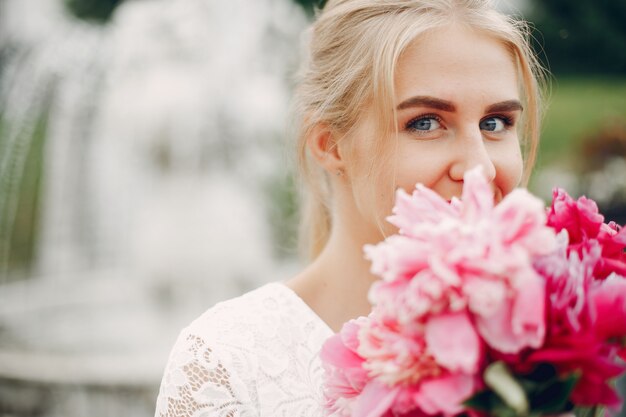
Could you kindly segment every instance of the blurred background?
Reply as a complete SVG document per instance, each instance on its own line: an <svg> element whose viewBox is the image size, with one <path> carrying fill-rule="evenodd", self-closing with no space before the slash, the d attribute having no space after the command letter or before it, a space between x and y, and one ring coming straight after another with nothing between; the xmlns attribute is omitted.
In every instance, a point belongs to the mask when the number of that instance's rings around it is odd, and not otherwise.
<svg viewBox="0 0 626 417"><path fill-rule="evenodd" d="M234 296L264 283L284 279L297 270L295 230L297 207L291 173L290 139L285 129L293 76L301 55L301 33L313 15L314 0L0 0L0 416L153 416L160 378L170 349L180 329L217 301ZM553 76L537 171L529 188L549 201L552 187L558 184L576 196L585 194L597 201L608 220L626 221L626 0L511 0L498 3L504 12L522 15L534 24L535 47Z"/></svg>

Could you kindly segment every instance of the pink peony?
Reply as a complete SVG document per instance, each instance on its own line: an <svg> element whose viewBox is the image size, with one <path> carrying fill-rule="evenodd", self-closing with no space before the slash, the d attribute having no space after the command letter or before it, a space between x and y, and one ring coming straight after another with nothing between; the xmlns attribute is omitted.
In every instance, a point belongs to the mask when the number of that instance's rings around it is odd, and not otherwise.
<svg viewBox="0 0 626 417"><path fill-rule="evenodd" d="M370 291L370 299L381 315L399 323L425 322L431 315L460 312L468 309L476 318L479 333L492 348L507 353L515 353L526 347L537 347L541 345L545 332L543 281L533 268L533 260L552 252L556 246L555 232L545 225L546 219L543 203L523 189L516 190L506 196L500 204L494 207L493 193L479 168L465 174L462 201L454 200L449 204L440 196L419 184L411 196L401 190L397 191L397 202L389 221L400 228L400 234L392 236L376 246L365 246L366 255L372 262L372 272L384 278L375 284ZM503 313L510 319L503 320Z"/></svg>
<svg viewBox="0 0 626 417"><path fill-rule="evenodd" d="M614 275L609 277L603 285L597 285L590 289L591 307L595 324L595 330L599 337L605 340L615 337L624 337L626 334L626 280L625 278Z"/></svg>
<svg viewBox="0 0 626 417"><path fill-rule="evenodd" d="M617 407L621 401L608 381L623 372L624 368L615 363L616 354L626 357L623 340L626 335L626 280L616 274L626 274L626 231L614 223L605 224L595 202L584 197L574 200L563 190L555 189L551 208L548 214L548 224L559 232L559 248L555 253L536 262L536 268L547 280L549 326L544 346L529 355L528 363L549 362L554 364L561 373L580 372L580 378L571 397L574 403L584 405L602 404Z"/></svg>
<svg viewBox="0 0 626 417"><path fill-rule="evenodd" d="M559 249L553 254L537 262L535 267L546 277L548 298L547 307L549 320L546 339L544 345L524 358L515 358L512 362L523 367L533 363L550 362L563 374L580 373L580 378L572 394L572 401L579 405L594 405L601 404L616 408L621 401L608 381L622 373L624 368L615 362L616 353L623 353L623 346L618 339L626 336L626 279L615 276L602 280L596 280L593 274L598 261L602 255L602 248L596 240L590 240L581 250L581 256L576 250L567 255L567 235L559 235Z"/></svg>
<svg viewBox="0 0 626 417"><path fill-rule="evenodd" d="M323 346L320 355L326 376L325 394L326 406L333 416L351 417L355 398L362 392L370 378L368 377L367 372L363 367L364 359L357 352L359 345L357 336L360 326L368 319L361 318L350 321L343 325L341 331L328 339Z"/></svg>
<svg viewBox="0 0 626 417"><path fill-rule="evenodd" d="M408 327L379 320L373 315L371 320L363 323L359 333L360 344L358 350L359 355L367 361L362 366L368 370L368 375L388 385L407 384L415 384L426 378L437 376L441 373L441 367L435 360L428 348L422 331L416 329L412 331Z"/></svg>
<svg viewBox="0 0 626 417"><path fill-rule="evenodd" d="M488 363L503 359L514 373L529 373L539 363L551 363L561 375L578 374L579 378L570 398L576 404L617 406L622 402L608 382L625 370L615 360L618 354L626 359L626 279L618 275L626 273L626 231L613 223L605 224L594 202L583 197L575 201L561 190L556 190L552 207L546 211L542 202L522 189L514 190L495 207L492 190L478 168L465 173L462 200L455 198L449 203L434 192L418 184L411 195L399 189L392 215L387 219L399 228L399 233L376 245L366 245L365 256L372 261L371 272L383 278L372 286L369 295L373 310L369 317L351 321L325 343L321 353L326 378L325 395L328 411L335 417L401 417L454 416L467 411L461 404L483 387L480 375Z"/></svg>
<svg viewBox="0 0 626 417"><path fill-rule="evenodd" d="M569 236L569 245L568 252L575 251L581 256L583 251L588 245L589 240L594 239L601 243L602 255L594 269L594 276L602 280L613 272L626 277L626 230L612 222L605 224L603 216L598 212L598 208L595 202L583 196L576 201L563 190L558 188L553 191L553 202L548 214L548 225L552 227L558 232L565 229Z"/></svg>
<svg viewBox="0 0 626 417"><path fill-rule="evenodd" d="M462 402L471 396L480 386L475 375L478 370L481 350L480 340L467 316L462 314L436 317L424 328L401 327L396 323L385 323L373 314L368 317L346 323L339 334L330 338L322 348L321 356L324 366L326 379L325 392L327 410L334 416L356 416L363 417L436 415L453 416L463 411ZM449 338L449 332L453 332L456 338Z"/></svg>
<svg viewBox="0 0 626 417"><path fill-rule="evenodd" d="M602 246L602 257L596 267L595 272L599 277L604 278L614 273L626 278L626 228L621 227L614 222L608 222L610 223L601 225L600 232L596 238Z"/></svg>
<svg viewBox="0 0 626 417"><path fill-rule="evenodd" d="M593 286L590 291L590 308L596 336L599 340L605 341L612 341L618 343L618 354L626 361L626 278L613 274L606 279L602 284Z"/></svg>

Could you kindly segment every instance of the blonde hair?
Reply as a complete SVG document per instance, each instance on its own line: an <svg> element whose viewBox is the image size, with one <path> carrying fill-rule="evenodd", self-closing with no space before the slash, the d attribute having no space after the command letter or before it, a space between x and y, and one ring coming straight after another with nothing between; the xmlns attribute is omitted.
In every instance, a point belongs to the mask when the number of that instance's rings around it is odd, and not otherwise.
<svg viewBox="0 0 626 417"><path fill-rule="evenodd" d="M323 125L342 139L348 137L351 127L356 125L365 105L372 104L379 117L380 137L387 137L395 119L394 98L394 74L400 55L413 41L426 32L456 22L486 33L501 41L510 51L517 67L521 83L520 89L525 110L521 123L524 158L523 185L527 183L537 153L541 114L541 95L544 73L529 45L529 30L526 23L502 14L493 9L486 0L330 0L311 27L309 53L301 69L294 99L294 106L301 199L300 241L302 253L311 260L318 256L329 238L331 227L331 194L329 176L319 165L313 162L307 151L306 140L316 126ZM384 164L386 152L381 139L371 161L373 173Z"/></svg>

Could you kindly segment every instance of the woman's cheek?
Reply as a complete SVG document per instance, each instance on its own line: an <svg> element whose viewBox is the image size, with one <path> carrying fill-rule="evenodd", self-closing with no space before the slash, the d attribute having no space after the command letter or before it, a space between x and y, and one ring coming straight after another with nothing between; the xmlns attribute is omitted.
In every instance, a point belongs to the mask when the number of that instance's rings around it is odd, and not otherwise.
<svg viewBox="0 0 626 417"><path fill-rule="evenodd" d="M504 196L520 185L523 175L523 160L521 150L517 141L511 141L505 148L499 150L497 160L493 160L496 167L496 184Z"/></svg>

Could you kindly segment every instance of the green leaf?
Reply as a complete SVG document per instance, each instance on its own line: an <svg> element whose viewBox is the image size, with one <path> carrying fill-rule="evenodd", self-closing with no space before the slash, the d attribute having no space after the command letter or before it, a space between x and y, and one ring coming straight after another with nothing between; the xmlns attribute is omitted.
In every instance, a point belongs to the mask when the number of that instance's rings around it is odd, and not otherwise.
<svg viewBox="0 0 626 417"><path fill-rule="evenodd" d="M558 376L555 368L549 364L542 364L533 369L530 373L521 375L513 374L503 362L496 362L488 367L485 372L485 381L488 388L477 393L463 403L466 407L489 414L494 417L541 417L547 414L558 414L572 411L574 407L569 399L572 392L581 375L577 372L566 376ZM521 408L517 402L520 398L527 403Z"/></svg>
<svg viewBox="0 0 626 417"><path fill-rule="evenodd" d="M518 417L518 413L504 402L496 393L488 389L479 392L463 403L468 408L487 413L492 417Z"/></svg>
<svg viewBox="0 0 626 417"><path fill-rule="evenodd" d="M528 398L524 389L513 375L504 362L500 361L491 364L487 367L483 375L486 385L494 391L503 401L508 407L514 410L516 415L524 415L528 414L529 408Z"/></svg>
<svg viewBox="0 0 626 417"><path fill-rule="evenodd" d="M576 407L574 410L574 414L578 417L599 417L603 415L604 407L598 406L594 406L592 407Z"/></svg>
<svg viewBox="0 0 626 417"><path fill-rule="evenodd" d="M493 399L492 397L497 397L495 393L490 390L484 390L478 392L469 399L462 403L467 407L479 411L489 411L492 409Z"/></svg>
<svg viewBox="0 0 626 417"><path fill-rule="evenodd" d="M531 407L532 411L538 411L544 413L561 413L571 408L569 401L571 393L580 377L576 372L568 376L557 379L547 385L541 390L536 392L530 397Z"/></svg>
<svg viewBox="0 0 626 417"><path fill-rule="evenodd" d="M506 404L498 397L498 401L493 408L490 414L496 417L518 417L521 415L517 411L512 408L507 404Z"/></svg>
<svg viewBox="0 0 626 417"><path fill-rule="evenodd" d="M594 417L594 407L577 407L574 409L574 413L576 417Z"/></svg>

